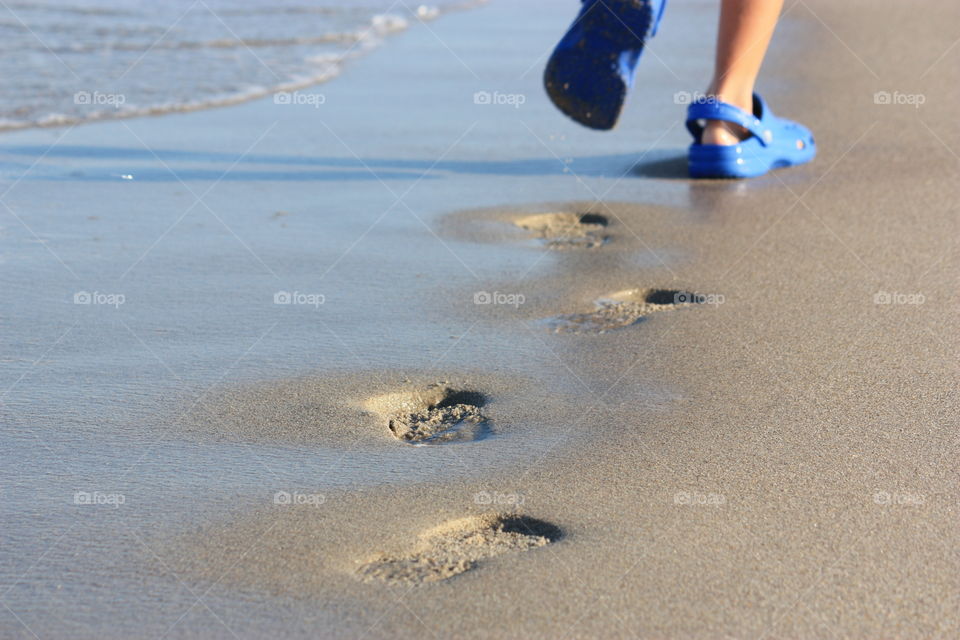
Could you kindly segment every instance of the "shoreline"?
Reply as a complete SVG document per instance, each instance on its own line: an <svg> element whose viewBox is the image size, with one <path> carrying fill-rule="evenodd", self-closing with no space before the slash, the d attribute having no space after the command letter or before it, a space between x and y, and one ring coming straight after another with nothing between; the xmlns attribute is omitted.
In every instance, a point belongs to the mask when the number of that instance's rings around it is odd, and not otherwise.
<svg viewBox="0 0 960 640"><path fill-rule="evenodd" d="M410 16L399 16L391 13L373 14L368 25L353 32L330 33L308 40L314 44L341 42L351 43L342 53L323 53L309 57L311 61L322 60L329 68L306 77L293 77L269 87L253 85L245 89L221 95L210 95L201 100L130 107L123 107L126 97L121 93L104 93L98 90L80 90L73 96L76 104L107 104L106 108L79 116L55 112L30 120L16 120L0 119L0 133L38 129L59 129L100 122L171 115L218 109L242 104L273 96L282 103L284 94L297 93L301 90L320 86L339 76L350 62L380 48L391 36L409 30L412 21L422 25L452 13L481 8L489 0L466 0L438 8L420 4L414 9L405 6ZM243 40L231 41L229 47L248 50L259 62L259 57L253 52L255 48L271 44L309 44L301 38L288 41L273 41L251 42ZM228 46L221 41L214 41L207 43L184 43L185 48L220 47ZM306 98L316 98L318 94L310 93ZM143 55L149 54L149 48Z"/></svg>

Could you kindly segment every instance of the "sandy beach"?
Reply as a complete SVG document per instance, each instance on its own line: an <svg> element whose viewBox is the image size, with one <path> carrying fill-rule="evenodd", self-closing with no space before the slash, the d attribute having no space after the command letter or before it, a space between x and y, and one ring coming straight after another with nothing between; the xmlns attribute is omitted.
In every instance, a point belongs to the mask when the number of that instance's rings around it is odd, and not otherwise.
<svg viewBox="0 0 960 640"><path fill-rule="evenodd" d="M299 100L266 99L189 113L0 134L0 263L2 368L0 414L0 638L953 638L960 635L960 498L958 263L960 140L956 2L789 2L759 84L770 103L816 132L817 161L750 181L690 181L684 173L686 101L709 78L716 6L705 0L676 1L645 57L623 122L606 135L580 128L556 112L540 87L543 62L572 13L547 0L498 1L413 25L327 82L298 90Z"/></svg>

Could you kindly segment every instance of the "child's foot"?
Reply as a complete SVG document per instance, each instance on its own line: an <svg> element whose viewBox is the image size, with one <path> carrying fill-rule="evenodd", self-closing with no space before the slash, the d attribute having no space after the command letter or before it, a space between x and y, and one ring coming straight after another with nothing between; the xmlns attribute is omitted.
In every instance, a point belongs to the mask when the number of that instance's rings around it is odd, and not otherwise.
<svg viewBox="0 0 960 640"><path fill-rule="evenodd" d="M813 159L816 153L815 141L809 130L797 123L774 115L759 95L753 94L752 107L749 111L732 104L709 97L700 98L690 105L686 124L695 141L690 147L688 165L691 178L743 178L760 176L773 169L806 163ZM712 126L711 138L706 138L707 126ZM739 129L747 134L741 139Z"/></svg>
<svg viewBox="0 0 960 640"><path fill-rule="evenodd" d="M549 97L561 111L582 125L597 129L610 129L615 125L621 111L628 89L632 86L636 67L647 38L654 35L667 0L582 0L582 7L576 19L555 49L545 69L544 82Z"/></svg>
<svg viewBox="0 0 960 640"><path fill-rule="evenodd" d="M750 135L748 131L742 127L731 123L720 120L707 120L704 126L704 130L701 139L701 143L707 145L716 145L727 146L737 144L745 139Z"/></svg>
<svg viewBox="0 0 960 640"><path fill-rule="evenodd" d="M749 131L743 127L731 122L720 120L706 120L701 140L701 144L727 146L737 144L750 136ZM733 95L717 93L715 89L709 89L707 95L707 100L718 103L723 102L732 105L747 112L753 112L753 99L751 91L742 96L738 93Z"/></svg>

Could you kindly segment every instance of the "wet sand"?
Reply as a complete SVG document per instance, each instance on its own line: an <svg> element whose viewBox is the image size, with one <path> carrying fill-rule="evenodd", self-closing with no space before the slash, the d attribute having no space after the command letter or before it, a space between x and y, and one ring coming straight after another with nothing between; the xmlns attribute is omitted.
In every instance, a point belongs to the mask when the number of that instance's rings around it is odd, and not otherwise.
<svg viewBox="0 0 960 640"><path fill-rule="evenodd" d="M177 637L281 636L550 638L635 637L955 637L960 630L957 401L958 142L955 32L957 6L933 1L921 15L904 4L814 2L790 8L761 84L774 110L802 120L816 133L820 155L814 164L747 182L689 182L673 172L686 137L678 122L684 106L663 100L708 74L713 3L687 8L690 25L666 22L648 58L621 130L606 136L580 131L555 116L541 94L536 69L567 17L533 20L537 6L501 3L431 25L453 56L425 29L402 36L391 57L375 56L327 91L375 116L371 100L406 60L434 51L436 80L398 106L430 148L407 162L424 168L444 153L433 173L398 178L397 196L417 179L404 220L368 232L404 257L386 251L380 269L414 273L362 290L341 324L372 322L385 337L348 333L343 351L288 355L326 332L284 334L223 378L200 402L209 420L186 418L159 434L163 438L205 441L213 476L245 460L216 462L219 441L238 442L256 457L272 442L297 449L282 483L254 461L236 490L201 481L190 506L163 505L144 532L136 508L109 516L140 533L133 541L95 518L68 537L79 559L53 554L82 575L61 574L67 586L101 576L89 562L91 531L115 536L116 566L143 589L130 589L113 627L89 619L89 600L53 597L55 586L41 575L29 583L42 597L28 607L23 580L7 600L29 627L52 633L75 627L102 637L134 628L131 611L143 616L141 629ZM471 400L494 426L491 436L413 448L390 433L391 416L434 410L448 397ZM444 458L440 476L379 475L375 457L351 486L331 486L302 459L320 444L361 460L371 450ZM547 213L604 215L603 242L550 243L556 225L516 225L516 220ZM607 331L553 333L549 320L589 313L598 299L633 305ZM234 126L260 132L279 115L260 102L176 120L198 126L232 114ZM342 136L373 171L407 171L403 161L377 162L396 143L365 139L355 121ZM473 91L525 91L524 108L491 105L471 112ZM704 295L704 302L653 312L647 307L671 301L651 291ZM337 206L349 213L362 196L340 176ZM926 96L922 107L874 100L878 91ZM283 264L284 247L250 240L269 265ZM464 115L428 125L414 117L433 108ZM276 153L297 139L292 129L264 141ZM702 60L676 55L692 31L704 40L692 47ZM51 606L87 603L55 619L43 618ZM432 394L440 388L481 393L483 398ZM310 261L309 248L295 243L297 265ZM393 290L406 282L417 292L412 300ZM511 44L491 54L489 42L497 36ZM10 615L2 629L27 634ZM349 374L334 365L357 355ZM496 450L503 463L482 458Z"/></svg>

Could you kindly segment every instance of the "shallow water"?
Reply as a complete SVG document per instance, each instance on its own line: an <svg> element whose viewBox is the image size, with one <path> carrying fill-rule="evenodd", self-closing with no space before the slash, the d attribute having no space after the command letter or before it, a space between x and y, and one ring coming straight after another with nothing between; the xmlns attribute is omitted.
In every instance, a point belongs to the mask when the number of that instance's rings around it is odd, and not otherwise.
<svg viewBox="0 0 960 640"><path fill-rule="evenodd" d="M0 120L0 129L55 125L142 114L189 110L236 103L284 90L289 92L336 76L348 60L379 45L390 34L405 30L412 21L431 20L457 3L447 0L424 5L371 0L363 2L284 0L277 2L266 0L166 0L159 2L96 0L45 0L37 2L9 2L0 7ZM276 99L301 99L299 95L286 93ZM301 98L321 101L315 94Z"/></svg>

